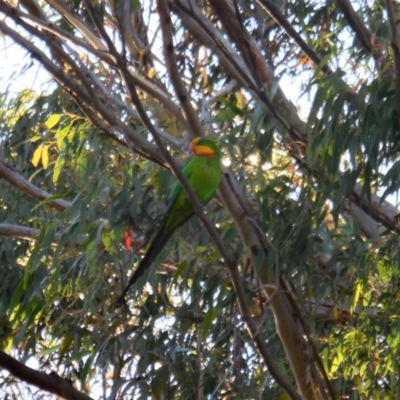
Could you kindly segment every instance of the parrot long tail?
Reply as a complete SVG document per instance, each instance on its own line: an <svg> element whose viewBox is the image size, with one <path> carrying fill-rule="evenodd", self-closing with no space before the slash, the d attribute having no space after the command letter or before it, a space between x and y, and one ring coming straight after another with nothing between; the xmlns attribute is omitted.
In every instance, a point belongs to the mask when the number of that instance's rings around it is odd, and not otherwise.
<svg viewBox="0 0 400 400"><path fill-rule="evenodd" d="M154 238L146 253L144 257L137 268L134 272L129 281L118 300L118 304L122 302L126 294L130 288L144 273L151 265L164 247L172 235L175 229L165 232L165 228L163 226Z"/></svg>

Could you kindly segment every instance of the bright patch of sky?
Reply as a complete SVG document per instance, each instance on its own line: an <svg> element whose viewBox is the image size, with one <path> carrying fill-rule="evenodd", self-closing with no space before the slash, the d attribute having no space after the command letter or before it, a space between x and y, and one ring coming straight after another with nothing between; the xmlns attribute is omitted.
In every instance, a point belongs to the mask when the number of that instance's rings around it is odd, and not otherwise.
<svg viewBox="0 0 400 400"><path fill-rule="evenodd" d="M24 90L28 89L36 91L40 91L43 89L48 89L49 84L53 84L49 75L36 61L32 60L25 50L22 49L19 45L14 43L7 37L3 36L0 42L0 55L1 59L0 68L0 84L2 95L7 94L14 97Z"/></svg>

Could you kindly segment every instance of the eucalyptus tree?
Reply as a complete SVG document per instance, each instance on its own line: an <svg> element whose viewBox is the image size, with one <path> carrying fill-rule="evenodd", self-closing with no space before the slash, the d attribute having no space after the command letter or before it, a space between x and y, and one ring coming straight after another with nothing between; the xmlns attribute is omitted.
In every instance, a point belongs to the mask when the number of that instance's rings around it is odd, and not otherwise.
<svg viewBox="0 0 400 400"><path fill-rule="evenodd" d="M37 398L47 392L66 398L244 398L332 399L337 398L392 398L399 392L398 345L400 337L398 284L399 250L396 198L399 187L400 46L396 23L399 6L395 2L351 4L348 0L285 2L235 0L79 1L0 1L0 26L6 59L12 61L16 45L23 50L25 64L2 84L0 136L0 272L4 287L0 294L1 390L10 398ZM188 143L196 136L213 137L221 150L224 169L216 198L203 208L189 189L197 217L178 230L146 276L135 284L121 305L117 301L160 223L171 186L176 178L187 188L179 172L187 158ZM15 93L13 82L38 66L52 84L35 88L27 81L26 89Z"/></svg>

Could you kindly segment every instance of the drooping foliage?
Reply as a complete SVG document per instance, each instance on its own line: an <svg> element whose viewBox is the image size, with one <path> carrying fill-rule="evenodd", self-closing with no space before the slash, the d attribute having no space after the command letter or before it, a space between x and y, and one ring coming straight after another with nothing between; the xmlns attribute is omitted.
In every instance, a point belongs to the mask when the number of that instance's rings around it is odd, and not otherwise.
<svg viewBox="0 0 400 400"><path fill-rule="evenodd" d="M0 294L0 349L33 368L71 380L73 388L94 398L242 399L315 398L369 398L392 399L400 390L398 368L400 331L398 286L399 254L397 195L400 186L399 147L400 91L399 39L391 21L400 11L397 2L352 4L343 0L331 2L209 1L48 1L44 3L0 1L0 30L5 37L3 54L19 45L27 70L39 67L39 74L53 83L37 87L28 81L25 90L13 91L13 75L4 75L0 103L0 274L4 286ZM206 207L202 218L193 218L175 234L149 272L129 292L124 305L116 302L162 219L169 191L175 179L170 170L181 167L189 156L186 150L192 136L212 136L220 147L225 170L219 193ZM45 397L45 391L23 383L23 373L13 380L1 358L0 391L15 399ZM200 221L205 216L215 226L220 241L211 240L212 231Z"/></svg>

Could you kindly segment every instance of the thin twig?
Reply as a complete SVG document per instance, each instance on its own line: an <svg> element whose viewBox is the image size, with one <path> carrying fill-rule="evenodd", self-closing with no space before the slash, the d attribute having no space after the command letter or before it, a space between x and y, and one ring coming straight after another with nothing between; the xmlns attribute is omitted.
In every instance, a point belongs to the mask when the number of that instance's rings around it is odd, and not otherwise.
<svg viewBox="0 0 400 400"><path fill-rule="evenodd" d="M295 40L299 46L307 56L314 64L317 68L322 62L322 58L306 43L289 22L285 17L278 6L270 0L256 0L260 5L278 24L281 28L285 30L289 37ZM327 64L324 64L321 69L328 75L333 75L333 72Z"/></svg>
<svg viewBox="0 0 400 400"><path fill-rule="evenodd" d="M374 57L376 61L383 58L383 54L380 53L377 48L373 46L372 41L372 34L368 28L365 25L353 7L349 0L336 0L338 7L345 17L350 26L355 33L357 38L366 52L370 53Z"/></svg>
<svg viewBox="0 0 400 400"><path fill-rule="evenodd" d="M41 23L40 19L36 17L31 18L20 10L7 3L0 2L0 11L14 20L18 24L22 26L34 35L42 39L51 49L54 44L55 39L66 39L70 40L75 44L83 47L104 62L108 64L111 68L115 68L115 62L107 51L102 52L87 44L83 45L81 39L73 40L69 34L64 35L63 31L45 20ZM136 72L131 66L129 70L135 82L143 91L147 93L164 107L182 124L184 129L188 128L186 120L183 116L181 110L174 104L166 90L145 77ZM90 70L86 68L84 62L79 66L85 70L87 76L93 76ZM27 23L27 20L31 20L35 24L42 27L44 32ZM59 47L56 51L52 51L53 54L60 54L61 48ZM63 58L69 57L64 51L62 53ZM115 102L122 106L118 98L115 98ZM56 40L57 44L61 44L60 40ZM132 113L128 109L127 113ZM80 73L79 69L75 72ZM53 34L58 37L54 38ZM52 32L51 36L48 32ZM77 57L78 61L81 58Z"/></svg>
<svg viewBox="0 0 400 400"><path fill-rule="evenodd" d="M97 107L92 110L100 115L102 119L106 121L110 126L122 129L122 133L129 137L131 141L149 157L155 159L159 159L159 155L156 148L141 135L138 134L133 128L121 123L117 116L104 104L97 100L97 95L93 95L96 99L92 98L79 82L75 81L73 77L51 61L46 54L31 42L10 28L2 21L0 21L0 30L11 37L19 44L30 52L33 58L37 58L45 68L61 86L65 90L74 98L92 106L94 100ZM16 19L16 22L21 24L22 26L33 34L46 41L46 36L35 28L27 24L22 19ZM70 59L71 66L78 70L81 68ZM87 89L90 85L83 75L82 79ZM0 12L3 5L0 2ZM78 72L82 75L82 71Z"/></svg>
<svg viewBox="0 0 400 400"><path fill-rule="evenodd" d="M180 102L192 136L203 136L203 130L199 118L191 104L189 95L181 78L181 74L178 68L174 51L173 39L171 25L171 18L167 1L165 0L157 0L157 9L159 14L161 29L163 40L164 54L166 62L166 66L173 86L176 94Z"/></svg>

